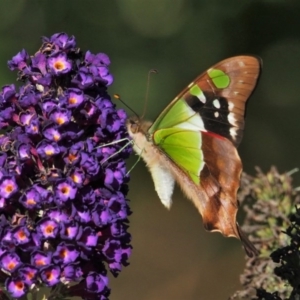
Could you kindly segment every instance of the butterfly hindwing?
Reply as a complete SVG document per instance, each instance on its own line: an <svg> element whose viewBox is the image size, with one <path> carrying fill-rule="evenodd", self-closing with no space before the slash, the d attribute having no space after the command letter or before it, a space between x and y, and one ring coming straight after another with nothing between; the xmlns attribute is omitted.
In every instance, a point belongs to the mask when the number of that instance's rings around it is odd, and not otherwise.
<svg viewBox="0 0 300 300"><path fill-rule="evenodd" d="M187 131L176 127L157 130L153 137L155 143L159 145L161 151L165 153L180 168L190 177L194 184L199 185L200 181L200 174L203 167L204 163L203 153L201 149L202 139L202 135L199 131L195 131L189 130Z"/></svg>
<svg viewBox="0 0 300 300"><path fill-rule="evenodd" d="M202 211L203 221L205 228L210 231L219 230L226 236L237 236L235 221L238 206L236 200L236 194L239 187L239 180L242 169L242 164L236 149L230 141L226 139L218 139L208 133L203 133L202 136L203 141L202 150L205 157L205 165L200 175L200 181L199 190L202 190L209 197L207 203L201 207Z"/></svg>

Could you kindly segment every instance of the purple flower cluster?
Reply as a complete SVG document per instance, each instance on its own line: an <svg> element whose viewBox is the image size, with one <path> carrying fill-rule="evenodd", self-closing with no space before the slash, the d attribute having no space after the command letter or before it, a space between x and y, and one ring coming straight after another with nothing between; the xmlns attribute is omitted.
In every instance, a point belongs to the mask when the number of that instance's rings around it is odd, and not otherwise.
<svg viewBox="0 0 300 300"><path fill-rule="evenodd" d="M18 79L23 83L18 89L13 85L5 85L0 93L0 187L0 281L5 287L11 297L19 298L41 286L51 287L56 294L53 299L60 299L62 291L68 296L79 296L83 299L108 299L109 291L106 267L116 276L123 265L128 265L127 260L131 252L130 235L127 231L130 212L126 198L128 177L124 160L130 155L131 147L126 147L127 133L125 127L126 115L123 110L116 110L107 93L107 86L114 81L108 69L110 62L108 56L102 53L94 54L90 52L82 53L76 46L75 38L64 33L59 33L48 38L44 37L42 46L35 55L29 56L24 49L7 62L10 69L19 71Z"/></svg>

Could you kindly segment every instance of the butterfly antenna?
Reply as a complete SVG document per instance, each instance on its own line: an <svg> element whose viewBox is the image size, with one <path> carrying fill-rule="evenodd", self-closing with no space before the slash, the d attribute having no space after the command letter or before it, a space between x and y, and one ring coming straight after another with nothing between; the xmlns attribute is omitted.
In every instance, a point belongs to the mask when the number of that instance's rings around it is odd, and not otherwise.
<svg viewBox="0 0 300 300"><path fill-rule="evenodd" d="M140 119L144 119L143 118L145 115L147 108L147 106L149 95L150 78L150 77L153 72L153 74L157 74L159 72L155 69L151 69L148 73L147 85L146 90L145 102L142 117L141 115Z"/></svg>
<svg viewBox="0 0 300 300"><path fill-rule="evenodd" d="M119 94L114 94L114 98L118 100L132 112L135 114L138 119L139 117L139 115L129 106L122 100Z"/></svg>

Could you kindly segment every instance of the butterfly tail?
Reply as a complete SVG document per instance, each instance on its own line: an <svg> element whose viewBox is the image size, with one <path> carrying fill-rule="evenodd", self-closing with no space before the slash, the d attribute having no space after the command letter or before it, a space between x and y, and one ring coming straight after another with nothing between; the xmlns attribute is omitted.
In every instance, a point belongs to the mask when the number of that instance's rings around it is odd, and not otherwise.
<svg viewBox="0 0 300 300"><path fill-rule="evenodd" d="M243 245L243 247L248 257L252 257L257 256L259 252L248 238L246 234L242 230L237 222L235 222L235 218L237 209L235 206L231 205L231 202L227 200L228 201L227 206L217 205L218 203L217 198L215 202L211 201L207 203L204 211L202 207L198 207L201 214L203 218L203 223L206 230L213 232L218 232L222 233L226 237L234 237L240 239ZM224 204L225 202L226 197L222 198Z"/></svg>
<svg viewBox="0 0 300 300"><path fill-rule="evenodd" d="M238 223L236 223L238 234L241 241L243 245L245 251L247 255L247 256L251 257L258 256L259 254L259 252L248 238L244 232L243 232Z"/></svg>

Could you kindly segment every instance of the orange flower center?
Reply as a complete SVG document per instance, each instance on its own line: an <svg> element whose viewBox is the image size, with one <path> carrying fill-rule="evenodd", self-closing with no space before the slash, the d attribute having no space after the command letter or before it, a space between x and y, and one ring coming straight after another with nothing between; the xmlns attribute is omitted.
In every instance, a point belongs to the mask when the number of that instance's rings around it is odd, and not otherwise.
<svg viewBox="0 0 300 300"><path fill-rule="evenodd" d="M54 67L58 70L60 70L64 69L65 66L63 65L65 64L60 61L57 61L54 65Z"/></svg>

